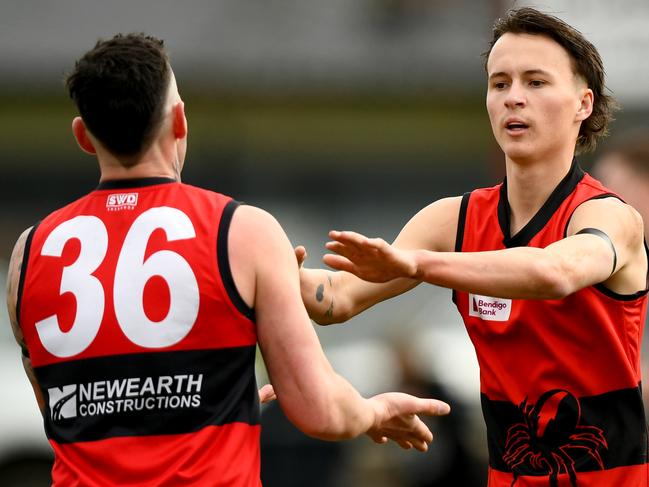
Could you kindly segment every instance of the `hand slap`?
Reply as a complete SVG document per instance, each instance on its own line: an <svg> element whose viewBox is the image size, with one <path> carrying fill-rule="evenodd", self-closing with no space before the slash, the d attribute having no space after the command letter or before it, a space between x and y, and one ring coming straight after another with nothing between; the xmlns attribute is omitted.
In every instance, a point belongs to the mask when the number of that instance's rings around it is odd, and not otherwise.
<svg viewBox="0 0 649 487"><path fill-rule="evenodd" d="M411 278L415 275L417 268L414 256L414 252L397 249L380 238L369 238L359 233L348 231L331 231L329 235L332 241L326 243L325 247L336 254L327 254L322 258L325 264L335 269L349 272L366 281L380 283L403 277Z"/></svg>

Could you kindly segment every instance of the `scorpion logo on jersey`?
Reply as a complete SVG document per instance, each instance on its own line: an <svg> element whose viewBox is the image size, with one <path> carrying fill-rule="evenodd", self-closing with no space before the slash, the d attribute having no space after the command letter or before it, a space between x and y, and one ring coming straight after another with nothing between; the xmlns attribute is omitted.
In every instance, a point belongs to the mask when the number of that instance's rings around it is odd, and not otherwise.
<svg viewBox="0 0 649 487"><path fill-rule="evenodd" d="M572 485L577 487L576 461L586 455L594 460L601 470L605 468L599 451L609 448L601 428L581 424L581 409L578 399L568 391L560 389L554 389L543 394L538 400L536 405L528 404L526 398L519 407L523 415L524 422L515 424L508 429L505 445L504 461L514 474L513 487L522 472L539 475L549 475L549 486L554 487L558 485L557 475L564 473L568 474Z"/></svg>

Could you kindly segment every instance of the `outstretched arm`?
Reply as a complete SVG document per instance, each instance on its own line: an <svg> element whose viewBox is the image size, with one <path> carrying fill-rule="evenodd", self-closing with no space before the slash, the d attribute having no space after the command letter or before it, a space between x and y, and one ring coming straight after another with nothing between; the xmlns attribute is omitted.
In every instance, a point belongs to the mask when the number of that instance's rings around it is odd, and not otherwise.
<svg viewBox="0 0 649 487"><path fill-rule="evenodd" d="M324 269L310 269L300 268L301 295L310 317L319 324L339 323L347 320L375 304L403 293L417 286L422 280L407 277L369 282L360 278L349 272L335 272ZM393 244L394 248L405 249L424 249L438 251L450 251L454 248L461 197L453 197L438 200L420 211L404 226ZM304 247L298 247L295 251L299 264L304 260L305 252ZM333 266L344 271L349 269Z"/></svg>
<svg viewBox="0 0 649 487"><path fill-rule="evenodd" d="M229 235L230 258L237 288L253 283L253 293L242 292L254 303L259 344L279 403L289 419L305 433L321 439L334 440L351 438L367 432L375 441L383 442L390 438L406 448L414 447L424 451L433 437L417 414L438 415L448 413L448 405L432 399L421 399L403 394L392 393L365 399L343 378L335 373L325 356L300 298L298 268L290 243L278 223L267 213L254 207L240 206L234 214ZM252 272L252 279L246 277L246 272Z"/></svg>
<svg viewBox="0 0 649 487"><path fill-rule="evenodd" d="M544 248L521 247L496 251L463 253L400 249L380 239L371 239L353 232L330 232L331 241L326 247L337 254L325 255L324 260L328 266L352 273L363 279L378 282L407 277L450 288L498 297L532 299L559 299L585 287L604 281L613 290L620 293L632 293L645 287L646 265L642 236L642 222L635 210L613 197L585 202L575 212L569 226L567 237ZM586 228L595 228L605 235L579 232Z"/></svg>

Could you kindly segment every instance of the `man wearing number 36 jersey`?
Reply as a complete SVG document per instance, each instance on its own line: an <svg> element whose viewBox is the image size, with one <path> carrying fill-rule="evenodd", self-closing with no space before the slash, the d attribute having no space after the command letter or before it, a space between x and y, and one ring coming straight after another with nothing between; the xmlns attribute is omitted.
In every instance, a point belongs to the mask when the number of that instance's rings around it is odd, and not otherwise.
<svg viewBox="0 0 649 487"><path fill-rule="evenodd" d="M50 215L20 235L11 259L7 292L9 315L27 373L43 414L46 434L55 453L52 481L56 486L150 485L259 486L259 400L277 399L291 421L306 434L326 440L340 440L366 433L378 444L392 439L404 448L426 449L433 436L417 415L446 415L448 404L392 392L366 399L333 371L323 353L301 301L297 263L290 242L274 218L259 208L237 204L232 198L179 182L185 157L188 128L183 105L161 40L135 33L99 42L76 63L65 84L81 115L72 120L73 133L81 149L96 156L102 176L96 190ZM258 342L273 385L257 390L253 362Z"/></svg>

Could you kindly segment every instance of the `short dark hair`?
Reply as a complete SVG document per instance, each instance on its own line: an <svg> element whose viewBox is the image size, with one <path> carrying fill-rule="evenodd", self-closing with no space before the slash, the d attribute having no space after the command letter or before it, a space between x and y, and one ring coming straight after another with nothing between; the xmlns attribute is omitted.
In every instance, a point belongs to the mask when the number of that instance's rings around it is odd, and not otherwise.
<svg viewBox="0 0 649 487"><path fill-rule="evenodd" d="M594 94L593 110L591 115L582 122L576 145L576 152L589 152L595 149L598 139L605 137L608 133L608 127L618 106L614 98L606 93L605 80L605 72L601 58L595 46L584 37L582 33L557 17L544 13L529 7L509 10L506 15L495 22L493 28L493 36L487 52L484 53L485 67L492 49L497 40L506 33L520 34L543 35L549 37L565 49L569 55L573 69L587 84Z"/></svg>
<svg viewBox="0 0 649 487"><path fill-rule="evenodd" d="M75 103L83 120L90 131L110 152L132 162L121 161L126 165L134 164L133 157L149 147L159 127L170 78L169 61L161 39L141 34L118 34L107 40L99 40L93 48L76 61L74 69L67 77L65 83L70 96Z"/></svg>

